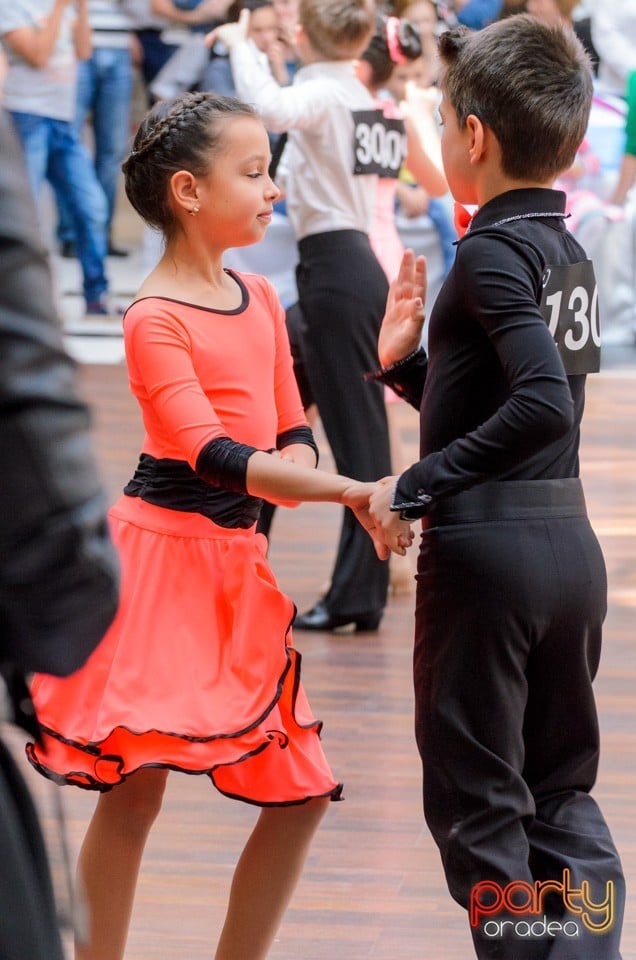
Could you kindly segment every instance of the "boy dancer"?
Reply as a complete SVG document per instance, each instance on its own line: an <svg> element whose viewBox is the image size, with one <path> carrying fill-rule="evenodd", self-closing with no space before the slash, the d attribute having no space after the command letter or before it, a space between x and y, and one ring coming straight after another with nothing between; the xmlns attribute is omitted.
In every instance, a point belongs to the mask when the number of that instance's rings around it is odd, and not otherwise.
<svg viewBox="0 0 636 960"><path fill-rule="evenodd" d="M249 18L244 11L238 24L226 24L209 35L208 42L220 39L229 49L238 97L255 105L269 131L288 131L286 207L299 247L297 282L303 325L302 348L306 372L338 470L349 477L370 481L390 472L389 441L383 390L379 384L365 382L364 375L376 362L377 337L387 297L387 279L370 246L368 234L373 218L378 167L368 161L372 122L382 123L381 112L373 116L373 97L355 75L355 59L364 51L375 28L374 4L368 0L301 0L294 45L304 64L289 87L281 88L259 61L254 45L245 41ZM356 630L376 630L386 604L389 570L377 557L371 541L349 511L345 512L330 588L311 610L295 618L295 629L332 630L354 623Z"/></svg>
<svg viewBox="0 0 636 960"><path fill-rule="evenodd" d="M598 370L600 356L595 282L591 263L564 223L565 194L550 189L556 177L570 166L586 129L593 87L588 59L573 32L523 15L498 22L476 34L452 31L442 36L442 155L449 184L456 200L479 208L457 249L456 260L431 313L428 358L420 347L425 264L407 253L380 335L381 380L395 386L421 410L421 460L396 478L386 478L370 501L375 527L388 535L395 518L424 518L419 562L414 665L417 740L423 764L425 818L439 847L451 895L468 910L477 957L504 960L618 960L624 893L621 865L606 823L590 792L598 772L599 736L592 686L600 656L602 624L606 610L606 578L601 550L588 521L579 476L578 450L586 374Z"/></svg>

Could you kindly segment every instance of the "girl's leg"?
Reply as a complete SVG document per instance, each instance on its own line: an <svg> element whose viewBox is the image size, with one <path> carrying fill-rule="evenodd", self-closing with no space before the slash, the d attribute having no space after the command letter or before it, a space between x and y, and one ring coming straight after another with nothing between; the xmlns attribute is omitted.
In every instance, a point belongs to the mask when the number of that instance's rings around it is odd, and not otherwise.
<svg viewBox="0 0 636 960"><path fill-rule="evenodd" d="M264 808L238 862L233 879L227 915L214 960L265 960L302 871L311 840L330 802L327 798L319 798L297 806Z"/></svg>
<svg viewBox="0 0 636 960"><path fill-rule="evenodd" d="M78 867L78 886L87 903L89 929L88 943L76 943L76 960L122 960L124 953L139 869L147 837L160 810L168 771L148 768L138 771L111 791L100 796L80 852Z"/></svg>

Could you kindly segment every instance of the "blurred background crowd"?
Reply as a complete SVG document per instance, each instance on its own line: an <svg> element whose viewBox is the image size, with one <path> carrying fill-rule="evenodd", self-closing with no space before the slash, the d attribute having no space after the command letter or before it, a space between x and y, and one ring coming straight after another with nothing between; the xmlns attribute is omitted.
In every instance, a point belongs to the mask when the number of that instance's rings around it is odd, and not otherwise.
<svg viewBox="0 0 636 960"><path fill-rule="evenodd" d="M41 210L62 287L77 285L76 310L67 321L106 321L116 316L156 258L158 239L139 230L121 229L131 215L121 189L121 165L138 119L151 103L187 89L236 93L230 55L221 42L206 46L205 35L220 23L237 20L245 7L250 11L249 37L279 85L292 84L299 62L293 39L299 0L0 0L4 107L11 113L23 146L31 186ZM636 326L636 0L399 0L378 6L378 11L413 26L420 44L405 54L397 52L388 75L374 84L374 96L408 110L406 89L421 88L435 96L438 70L436 40L440 33L458 23L476 31L495 19L521 12L571 25L588 50L594 65L596 91L588 134L572 169L559 185L568 193L571 228L595 261L606 342L634 344ZM428 255L431 300L452 263L456 236L451 195L436 196L405 167L399 173L393 199L395 225L404 243ZM273 280L286 308L295 302L296 243L286 216L284 192L266 240L259 247L237 252L229 265L264 273ZM429 127L425 149L435 154ZM272 149L279 138L272 133Z"/></svg>

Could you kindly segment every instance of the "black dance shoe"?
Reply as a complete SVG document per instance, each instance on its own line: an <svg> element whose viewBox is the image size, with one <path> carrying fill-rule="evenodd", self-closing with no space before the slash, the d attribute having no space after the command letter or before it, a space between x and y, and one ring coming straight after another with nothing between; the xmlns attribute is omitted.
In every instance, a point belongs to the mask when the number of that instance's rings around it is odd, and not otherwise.
<svg viewBox="0 0 636 960"><path fill-rule="evenodd" d="M368 613L353 615L341 615L331 614L325 605L325 601L321 599L309 610L303 614L297 615L292 625L294 629L313 631L343 631L347 628L347 632L373 632L377 630L383 613L375 611Z"/></svg>

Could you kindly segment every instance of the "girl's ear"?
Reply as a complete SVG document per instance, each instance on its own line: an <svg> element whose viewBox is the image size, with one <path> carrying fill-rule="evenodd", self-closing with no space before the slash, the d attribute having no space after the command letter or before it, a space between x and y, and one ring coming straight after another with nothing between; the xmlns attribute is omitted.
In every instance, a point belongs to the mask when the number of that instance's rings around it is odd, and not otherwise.
<svg viewBox="0 0 636 960"><path fill-rule="evenodd" d="M198 204L198 200L196 179L189 171L181 170L173 174L169 182L169 191L176 210L181 210L185 213L191 213Z"/></svg>
<svg viewBox="0 0 636 960"><path fill-rule="evenodd" d="M486 137L485 128L481 120L477 116L470 114L467 118L466 123L466 127L468 135L468 143L469 159L471 164L477 163L482 159L484 154Z"/></svg>

